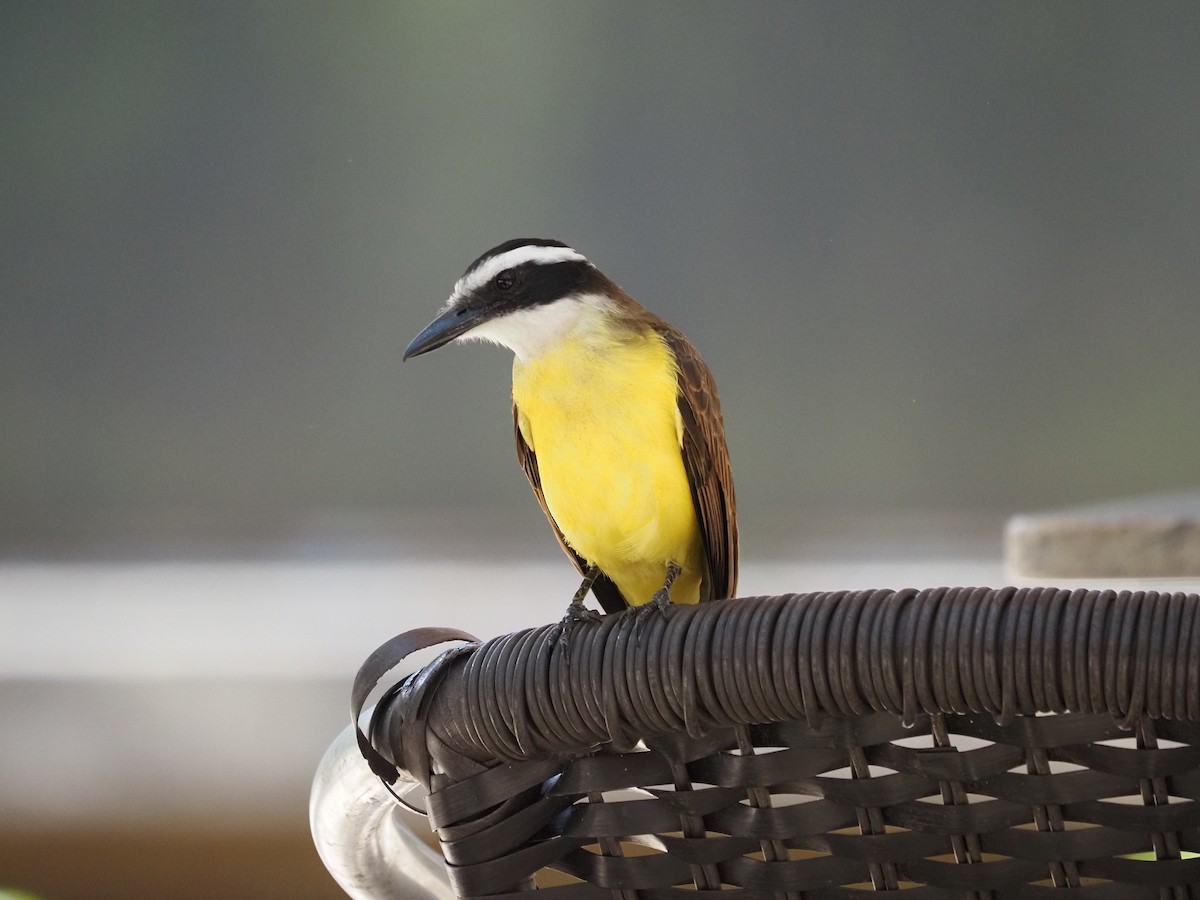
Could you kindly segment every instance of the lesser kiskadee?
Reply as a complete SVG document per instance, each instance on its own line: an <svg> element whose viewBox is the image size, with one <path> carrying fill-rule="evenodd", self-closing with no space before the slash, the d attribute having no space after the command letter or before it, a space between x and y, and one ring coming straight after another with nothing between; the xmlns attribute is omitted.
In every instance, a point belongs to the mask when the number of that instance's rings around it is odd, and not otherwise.
<svg viewBox="0 0 1200 900"><path fill-rule="evenodd" d="M733 482L716 387L711 372L684 335L633 300L578 252L556 240L519 239L500 244L469 265L442 311L406 348L404 360L455 341L483 339L514 351L512 398L517 457L564 550L585 579L567 614L578 618L589 587L608 613L650 601L688 603L732 597L737 582L738 538Z"/></svg>

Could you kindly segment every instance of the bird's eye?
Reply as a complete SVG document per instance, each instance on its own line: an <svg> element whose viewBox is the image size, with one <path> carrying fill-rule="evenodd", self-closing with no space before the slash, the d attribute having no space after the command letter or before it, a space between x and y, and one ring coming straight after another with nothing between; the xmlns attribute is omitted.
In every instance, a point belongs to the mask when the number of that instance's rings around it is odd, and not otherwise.
<svg viewBox="0 0 1200 900"><path fill-rule="evenodd" d="M494 282L497 289L503 291L509 291L514 285L516 280L512 270L504 270L496 276Z"/></svg>

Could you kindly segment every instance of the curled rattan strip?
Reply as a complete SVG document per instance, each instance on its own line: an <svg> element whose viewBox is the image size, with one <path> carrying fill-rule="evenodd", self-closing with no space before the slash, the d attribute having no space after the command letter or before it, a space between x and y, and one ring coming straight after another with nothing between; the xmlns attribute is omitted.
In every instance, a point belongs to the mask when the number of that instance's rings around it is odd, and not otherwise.
<svg viewBox="0 0 1200 900"><path fill-rule="evenodd" d="M1183 704L1188 713L1180 718L1194 720L1200 718L1200 623L1198 619L1200 612L1193 604L1189 604L1188 629L1188 642L1187 653L1179 654L1188 661L1187 673L1183 680L1187 700Z"/></svg>
<svg viewBox="0 0 1200 900"><path fill-rule="evenodd" d="M716 658L726 659L730 662L729 666L714 667L711 673L710 680L717 703L717 709L729 712L728 718L733 719L746 715L741 698L732 682L734 668L737 664L737 651L733 636L739 617L718 617L712 636L712 647Z"/></svg>
<svg viewBox="0 0 1200 900"><path fill-rule="evenodd" d="M1188 599L1187 595L1177 594L1179 600L1174 604L1168 627L1176 632L1175 649L1172 654L1173 682L1172 700L1169 709L1164 714L1175 720L1188 719L1189 672L1192 661L1191 645L1194 633L1196 611Z"/></svg>
<svg viewBox="0 0 1200 900"><path fill-rule="evenodd" d="M688 735L699 738L710 726L713 721L705 711L715 709L715 700L709 680L711 669L703 663L710 658L708 650L716 618L712 616L704 616L690 623L684 645L684 676L690 680L690 690L684 690L685 698L691 697L686 703L686 720Z"/></svg>
<svg viewBox="0 0 1200 900"><path fill-rule="evenodd" d="M528 671L527 661L530 651L537 641L536 636L526 636L508 643L503 654L497 661L495 678L489 685L492 701L498 707L495 728L515 747L521 756L527 756L526 746L533 747L535 753L540 745L529 726L528 703L499 702L502 695L511 689L510 685L523 682L528 679L515 680L520 672Z"/></svg>
<svg viewBox="0 0 1200 900"><path fill-rule="evenodd" d="M643 654L638 674L641 694L648 698L654 713L655 721L661 723L663 732L675 732L681 729L682 721L676 712L668 689L669 677L665 678L660 665L661 659L668 654L669 643L667 639L670 620L661 616L661 621L657 623L656 633L651 645L655 651Z"/></svg>
<svg viewBox="0 0 1200 900"><path fill-rule="evenodd" d="M667 619L661 652L656 656L654 670L650 674L654 685L662 694L672 720L678 723L676 730L683 730L686 726L686 708L682 691L684 663L681 656L681 651L686 633L682 621L678 616Z"/></svg>
<svg viewBox="0 0 1200 900"><path fill-rule="evenodd" d="M750 616L746 617L746 652L738 671L738 682L745 684L751 707L765 714L771 719L776 719L784 712L775 701L774 679L756 677L757 673L764 668L769 672L773 662L770 658L770 632L773 628L779 611L777 606L766 604L760 599L755 599Z"/></svg>
<svg viewBox="0 0 1200 900"><path fill-rule="evenodd" d="M495 642L491 656L483 663L480 695L486 706L483 720L491 737L515 757L522 753L513 728L513 704L505 702L507 671L511 657L527 635L517 633Z"/></svg>
<svg viewBox="0 0 1200 900"><path fill-rule="evenodd" d="M887 701L884 689L883 654L884 641L882 637L887 609L884 604L871 602L864 612L864 630L868 636L867 656L866 660L867 672L863 684L874 702L883 703L886 709Z"/></svg>
<svg viewBox="0 0 1200 900"><path fill-rule="evenodd" d="M1038 640L1039 645L1030 655L1031 702L1035 708L1057 711L1062 708L1060 699L1055 696L1049 670L1048 661L1056 657L1058 640L1056 631L1057 615L1060 603L1035 603L1031 623L1031 640ZM1053 593L1054 598L1060 601L1066 597L1062 591Z"/></svg>
<svg viewBox="0 0 1200 900"><path fill-rule="evenodd" d="M684 732L687 726L686 690L683 686L687 679L686 670L688 663L683 648L686 643L688 624L674 616L664 620L662 629L656 638L658 644L656 652L649 654L644 675L648 689L655 695L659 715L663 720L671 723L671 732Z"/></svg>
<svg viewBox="0 0 1200 900"><path fill-rule="evenodd" d="M1086 678L1085 689L1085 702L1092 708L1104 709L1107 705L1107 699L1104 694L1104 675L1112 661L1105 656L1105 640L1107 621L1124 598L1112 591L1104 591L1099 596L1091 611L1086 649L1086 662L1082 667ZM1119 643L1122 635L1119 629L1113 629Z"/></svg>
<svg viewBox="0 0 1200 900"><path fill-rule="evenodd" d="M873 605L860 603L857 624L857 637L853 642L853 649L855 660L856 683L865 703L870 706L874 693L871 687L873 672L871 648L874 614L877 608ZM857 592L856 596L860 599L870 595L866 592Z"/></svg>
<svg viewBox="0 0 1200 900"><path fill-rule="evenodd" d="M968 708L974 711L980 711L987 708L986 694L982 673L977 671L975 660L982 659L983 636L986 625L987 605L980 604L967 604L962 623L962 630L957 645L959 649L959 672L962 679L962 689Z"/></svg>
<svg viewBox="0 0 1200 900"><path fill-rule="evenodd" d="M1051 627L1052 621L1057 627L1057 637L1054 656L1046 662L1046 692L1048 704L1056 704L1055 709L1060 710L1078 708L1073 702L1074 691L1069 677L1070 667L1067 661L1073 653L1074 624L1077 616L1078 595L1080 591L1069 591L1059 604L1055 604L1052 611L1047 612L1047 628Z"/></svg>
<svg viewBox="0 0 1200 900"><path fill-rule="evenodd" d="M949 637L953 623L953 617L945 614L946 607L954 605L954 599L962 590L958 588L940 588L930 594L937 599L928 606L928 622L924 629L926 642L923 653L927 660L919 671L923 671L929 683L928 709L936 714L947 708L950 701L949 677L953 664L951 648L947 645L953 640Z"/></svg>
<svg viewBox="0 0 1200 900"><path fill-rule="evenodd" d="M848 608L853 606L854 594L838 595L837 614L828 614L824 620L826 645L832 652L826 652L823 664L820 669L823 683L830 698L833 708L846 709L853 705L847 696L848 692L842 678L836 650L843 644L842 635L846 627L846 619L850 612Z"/></svg>
<svg viewBox="0 0 1200 900"><path fill-rule="evenodd" d="M1154 613L1154 639L1150 647L1150 659L1170 659L1175 652L1175 639L1177 635L1166 628L1166 622L1172 611L1177 609L1176 602L1179 596L1177 592L1160 601ZM1162 719L1164 706L1170 707L1175 670L1174 666L1155 667L1151 678L1146 679L1146 712L1158 719Z"/></svg>
<svg viewBox="0 0 1200 900"><path fill-rule="evenodd" d="M789 648L796 646L804 604L792 602L785 602L781 604L782 613L772 636L772 655L774 671L778 673L776 683L781 687L780 698L784 712L780 719L786 718L786 711L800 709L807 715L811 708L804 700L803 690L799 674L799 666L797 654L793 652L788 652Z"/></svg>
<svg viewBox="0 0 1200 900"><path fill-rule="evenodd" d="M905 690L912 693L914 708L925 709L937 709L937 703L933 690L933 679L930 671L932 667L934 655L929 650L931 628L935 618L935 613L944 594L942 590L929 590L920 592L914 618L914 631L910 649L911 659L911 682L906 677ZM906 712L906 724L909 724Z"/></svg>
<svg viewBox="0 0 1200 900"><path fill-rule="evenodd" d="M1180 644L1179 665L1182 671L1179 681L1182 686L1176 690L1182 693L1182 700L1176 712L1176 718L1193 720L1200 715L1200 705L1196 702L1200 693L1200 611L1190 601L1185 608L1185 620L1187 624L1187 641Z"/></svg>
<svg viewBox="0 0 1200 900"><path fill-rule="evenodd" d="M598 635L592 631L579 634L580 645L578 654L568 653L565 645L566 635L548 635L544 642L546 648L540 656L547 662L537 673L543 680L526 693L536 704L538 721L543 722L543 740L554 740L557 745L569 740L571 734L590 733L601 717L595 692L584 689Z"/></svg>
<svg viewBox="0 0 1200 900"><path fill-rule="evenodd" d="M795 644L792 653L796 660L796 668L803 706L803 714L811 728L819 728L824 716L823 709L818 699L809 661L813 658L812 638L814 619L812 612L818 605L824 594L814 594L807 597L808 602L796 604L800 620ZM788 599L795 601L797 595L790 595ZM868 662L870 656L864 654Z"/></svg>
<svg viewBox="0 0 1200 900"><path fill-rule="evenodd" d="M1123 633L1132 629L1137 639L1131 646L1131 653L1125 656L1124 667L1114 664L1113 668L1124 677L1117 678L1115 695L1109 701L1109 712L1116 718L1124 719L1131 710L1136 718L1144 708L1146 703L1147 669L1152 663L1150 652L1154 614L1158 595L1139 591L1130 594L1126 602L1131 607L1126 614L1129 625L1113 623L1111 627L1116 627Z"/></svg>
<svg viewBox="0 0 1200 900"><path fill-rule="evenodd" d="M860 608L865 592L839 592L826 595L814 632L814 638L823 641L821 647L814 647L815 652L810 660L814 675L814 684L820 696L828 697L828 709L852 709L861 704L853 697L857 693L853 679L847 681L843 676L843 669L837 648L845 646L849 643L846 636L853 633L846 619L859 620Z"/></svg>
<svg viewBox="0 0 1200 900"><path fill-rule="evenodd" d="M510 723L515 741L523 757L538 751L540 745L536 731L532 726L531 706L527 698L526 702L511 705L511 719ZM521 679L518 673L524 670L529 670L540 676L541 671L530 666L529 662L539 642L531 639L516 643L515 651L509 658L504 674L506 684L527 684L534 679Z"/></svg>
<svg viewBox="0 0 1200 900"><path fill-rule="evenodd" d="M1122 593L1126 606L1124 618L1129 624L1122 623L1115 628L1121 634L1133 632L1137 637L1136 643L1129 648L1132 652L1122 653L1112 663L1111 669L1114 673L1112 694L1108 698L1108 712L1116 718L1122 718L1127 728L1140 714L1145 705L1146 674L1145 669L1149 663L1149 641L1156 595L1148 598L1144 592Z"/></svg>
<svg viewBox="0 0 1200 900"><path fill-rule="evenodd" d="M753 647L757 637L754 631L754 624L762 618L759 612L762 605L755 600L751 600L748 606L749 613L738 618L730 632L734 654L730 668L729 686L736 693L737 701L731 705L732 719L741 722L747 716L764 711L762 690L754 691L750 685L750 670L756 670L761 660L753 656Z"/></svg>
<svg viewBox="0 0 1200 900"><path fill-rule="evenodd" d="M564 721L578 720L582 717L577 707L588 698L571 691L571 661L558 640L549 636L537 641L530 657L531 673L524 691L524 701L529 708L527 713L542 742L563 741L571 731L562 725ZM521 688L514 684L514 692Z"/></svg>
<svg viewBox="0 0 1200 900"><path fill-rule="evenodd" d="M518 656L514 660L515 664L508 689L523 693L518 709L513 711L514 730L517 742L522 747L541 747L541 739L543 706L534 692L538 690L544 691L548 681L548 663L546 641L533 639L522 643ZM521 672L525 672L527 677L521 677ZM528 755L528 751L524 751L523 755Z"/></svg>
<svg viewBox="0 0 1200 900"><path fill-rule="evenodd" d="M1003 631L998 635L1000 642L996 650L1001 663L1002 711L998 721L1006 723L1013 721L1019 708L1028 708L1028 702L1022 702L1022 695L1027 695L1028 664L1027 659L1029 635L1031 627L1032 608L1030 602L1033 592L1028 587L1018 590L1008 604L1008 620ZM1016 642L1015 653L1005 648L1010 642Z"/></svg>
<svg viewBox="0 0 1200 900"><path fill-rule="evenodd" d="M535 649L530 658L533 677L528 679L525 688L525 703L527 707L531 726L540 735L550 734L554 739L562 737L554 707L554 698L563 694L562 681L568 674L564 665L565 654L555 652L556 641L541 640L536 642Z"/></svg>
<svg viewBox="0 0 1200 900"><path fill-rule="evenodd" d="M910 588L893 592L886 590L877 590L870 600L881 605L883 610L880 635L882 639L880 649L883 679L878 688L888 701L887 711L894 713L904 713L904 675L901 670L903 664L899 654L907 645L906 635L899 634L899 628L905 609L917 592Z"/></svg>
<svg viewBox="0 0 1200 900"><path fill-rule="evenodd" d="M1004 667L1008 661L999 646L1004 642L1003 626L1008 620L1007 614L1017 590L1005 587L996 597L995 601L986 607L980 639L980 649L984 665L978 670L982 677L977 679L983 695L983 705L985 709L994 711L999 718L1004 719L1008 712L1004 694Z"/></svg>
<svg viewBox="0 0 1200 900"><path fill-rule="evenodd" d="M735 666L735 683L745 696L748 707L753 710L765 713L771 708L766 685L770 682L756 677L758 671L769 670L771 660L763 651L761 643L766 636L763 624L768 621L767 606L757 598L751 601L751 613L743 619L743 625L738 632L744 637L740 643L741 655Z"/></svg>
<svg viewBox="0 0 1200 900"><path fill-rule="evenodd" d="M930 680L930 690L932 695L930 708L939 712L946 708L948 693L947 685L948 663L947 630L948 616L931 615L927 652L930 657L928 676ZM940 609L942 603L953 603L953 597L957 595L957 588L952 588L938 592Z"/></svg>
<svg viewBox="0 0 1200 900"><path fill-rule="evenodd" d="M753 675L760 670L772 670L773 661L770 656L771 638L779 612L779 606L755 601L755 615L750 617L748 628L749 641L746 662L753 661L753 666L745 665L741 671L742 678L747 685L756 709L763 711L771 719L777 719L787 714L778 701L775 679L758 679Z"/></svg>
<svg viewBox="0 0 1200 900"><path fill-rule="evenodd" d="M827 675L824 664L824 649L829 646L827 631L832 612L841 594L825 592L813 596L812 609L807 611L810 618L807 641L802 645L803 661L817 703L823 709L829 710L837 708L829 689Z"/></svg>
<svg viewBox="0 0 1200 900"><path fill-rule="evenodd" d="M1177 592L1173 594L1164 594L1157 607L1154 607L1154 636L1150 646L1150 660L1169 660L1175 652L1175 644L1176 632L1169 632L1166 628L1166 623L1172 611L1177 610L1176 601L1179 596ZM1170 709L1172 691L1175 681L1175 666L1155 666L1150 678L1146 678L1146 713L1157 719L1163 719L1163 709Z"/></svg>
<svg viewBox="0 0 1200 900"><path fill-rule="evenodd" d="M867 698L874 695L872 685L882 677L875 664L873 645L880 637L874 626L879 607L871 602L874 591L826 593L820 624L822 631L837 642L826 666L821 665L821 648L814 646L812 664L831 673L825 676L826 685L835 684L838 704L834 709L870 708L870 702ZM842 655L851 654L853 659L836 662L838 644L845 648ZM853 619L852 624L844 619Z"/></svg>
<svg viewBox="0 0 1200 900"><path fill-rule="evenodd" d="M486 653L477 652L469 656L464 665L464 707L469 710L478 709L481 701L479 695L480 684L477 673L486 658ZM468 737L473 738L478 745L490 751L494 750L492 744L485 740L485 736L480 731L480 723L476 715L469 715L462 718L461 725Z"/></svg>
<svg viewBox="0 0 1200 900"><path fill-rule="evenodd" d="M960 688L960 681L958 675L958 638L964 605L956 600L964 593L962 588L954 588L943 594L948 610L948 615L935 618L935 648L940 646L941 667L934 667L935 681L935 688L939 693L938 711L946 712L965 707Z"/></svg>
<svg viewBox="0 0 1200 900"><path fill-rule="evenodd" d="M749 617L743 615L738 617L721 617L715 636L716 642L716 652L730 661L730 665L723 667L716 674L715 682L718 687L718 695L721 699L723 708L728 711L730 720L742 720L747 716L752 714L746 697L738 683L738 670L745 662L743 647L744 629Z"/></svg>
<svg viewBox="0 0 1200 900"><path fill-rule="evenodd" d="M1190 605L1185 605L1185 595L1181 592L1176 592L1173 596L1172 611L1169 617L1171 622L1181 622L1180 626L1175 631L1175 645L1169 657L1173 682L1170 705L1164 711L1164 715L1173 719L1182 718L1186 715L1187 661L1187 651L1192 623L1191 609Z"/></svg>
<svg viewBox="0 0 1200 900"><path fill-rule="evenodd" d="M907 727L913 727L918 716L918 705L915 678L916 661L914 652L924 599L930 592L917 592L901 607L899 618L903 624L898 636L896 650L899 660L899 688L901 707L901 721Z"/></svg>
<svg viewBox="0 0 1200 900"><path fill-rule="evenodd" d="M481 729L506 755L519 753L519 747L512 738L511 731L504 719L507 704L499 703L498 683L503 681L498 676L514 643L520 639L521 635L508 635L486 646L485 655L479 666L478 693L483 714L479 718Z"/></svg>
<svg viewBox="0 0 1200 900"><path fill-rule="evenodd" d="M581 645L578 649L560 644L555 651L556 670L560 673L554 682L554 699L549 713L562 712L556 729L569 735L576 728L587 734L603 732L605 719L604 703L605 695L588 689L603 667L607 630L595 629L581 632L578 638L568 636L566 640L579 640Z"/></svg>
<svg viewBox="0 0 1200 900"><path fill-rule="evenodd" d="M609 638L614 625L604 621L599 629L579 629L591 635L585 647L589 651L584 658L584 665L574 666L575 654L573 653L568 657L572 672L572 691L584 692L587 717L584 721L602 732L609 715L609 706L611 702L611 692L597 693L588 689L603 669L608 648ZM570 640L577 639L571 636Z"/></svg>
<svg viewBox="0 0 1200 900"><path fill-rule="evenodd" d="M974 660L981 660L983 664L973 666L974 680L979 697L980 710L1000 711L1001 700L996 667L998 662L994 646L998 639L995 636L997 619L1012 593L1011 589L1005 588L993 598L993 602L982 606L976 624L972 645L972 652Z"/></svg>
<svg viewBox="0 0 1200 900"><path fill-rule="evenodd" d="M670 619L667 632L668 640L666 651L660 657L661 680L671 699L675 715L681 723L681 729L693 736L698 736L706 726L696 722L697 708L695 687L696 681L695 667L699 664L699 658L689 651L689 647L699 626L693 617L674 616Z"/></svg>
<svg viewBox="0 0 1200 900"><path fill-rule="evenodd" d="M978 589L974 589L968 597L968 601L960 605L962 612L958 625L957 634L953 637L956 656L956 665L957 685L963 708L973 711L979 711L984 708L982 700L976 686L975 670L972 661L976 658L974 648L977 627L976 620L981 618L985 610L983 603L970 602L978 597Z"/></svg>
<svg viewBox="0 0 1200 900"><path fill-rule="evenodd" d="M670 703L661 687L661 680L658 669L658 656L663 652L668 621L667 617L650 612L649 633L644 639L653 652L634 654L634 664L632 668L637 693L647 712L646 726L649 731L663 733L678 731L681 724L672 711Z"/></svg>
<svg viewBox="0 0 1200 900"><path fill-rule="evenodd" d="M645 665L648 657L656 655L661 637L654 632L664 623L652 606L649 610L639 610L641 617L631 639L623 643L623 655L621 659L625 682L632 706L638 712L637 723L631 722L627 734L634 729L657 733L668 730L665 723L661 721L655 699L648 694L645 673ZM646 652L636 652L644 646Z"/></svg>
<svg viewBox="0 0 1200 900"><path fill-rule="evenodd" d="M1145 710L1151 717L1158 718L1162 715L1162 698L1170 696L1170 682L1169 678L1170 666L1166 664L1168 657L1166 651L1168 644L1173 645L1175 635L1168 635L1166 626L1168 613L1172 603L1172 595L1162 594L1157 599L1151 629L1151 641L1149 651L1151 664L1146 674L1145 696L1146 700Z"/></svg>
<svg viewBox="0 0 1200 900"><path fill-rule="evenodd" d="M1091 637L1090 627L1096 605L1103 602L1104 591L1081 591L1079 599L1075 606L1075 627L1072 631L1071 654L1068 659L1072 697L1069 708L1088 708L1091 704L1087 678L1088 655Z"/></svg>
<svg viewBox="0 0 1200 900"><path fill-rule="evenodd" d="M1187 663L1186 655L1190 636L1191 620L1191 608L1182 592L1175 592L1169 616L1169 631L1174 632L1174 647L1165 661L1170 667L1171 675L1171 686L1170 699L1163 711L1164 716L1171 719L1186 718Z"/></svg>
<svg viewBox="0 0 1200 900"><path fill-rule="evenodd" d="M1041 636L1034 629L1033 622L1038 605L1036 601L1038 596L1036 591L1023 589L1019 594L1016 611L1017 615L1013 630L1015 645L1015 652L1011 654L1012 678L1014 693L1014 707L1030 708L1035 705L1033 698L1032 658L1041 647L1034 646L1036 641L1039 645Z"/></svg>
<svg viewBox="0 0 1200 900"><path fill-rule="evenodd" d="M1072 708L1070 697L1071 693L1066 676L1063 661L1070 658L1070 650L1073 633L1070 628L1075 613L1074 598L1079 591L1067 591L1059 604L1052 604L1047 615L1047 627L1054 627L1056 631L1055 655L1047 664L1046 690L1048 697L1054 704L1052 708L1060 711Z"/></svg>
<svg viewBox="0 0 1200 900"><path fill-rule="evenodd" d="M619 746L627 745L626 722L631 718L626 711L639 712L638 708L633 706L633 696L629 689L626 665L626 649L635 639L633 629L615 630L615 637L606 643L600 682L610 688L605 692L604 715L605 733Z"/></svg>
<svg viewBox="0 0 1200 900"><path fill-rule="evenodd" d="M494 694L489 690L492 677L494 677L494 661L502 652L505 646L514 639L514 635L505 635L496 641L487 643L481 646L478 660L474 662L475 677L472 678L474 703L479 709L481 714L474 719L475 731L481 738L496 746L500 752L506 754L509 750L501 736L497 734L495 727L496 710L492 708Z"/></svg>
<svg viewBox="0 0 1200 900"><path fill-rule="evenodd" d="M1095 683L1093 690L1100 689L1103 704L1109 714L1118 717L1133 700L1130 665L1135 661L1133 655L1126 651L1140 652L1139 648L1121 646L1123 638L1138 621L1141 613L1142 595L1125 591L1117 593L1106 610L1106 619L1099 630L1105 635L1101 660L1094 668L1093 678Z"/></svg>
<svg viewBox="0 0 1200 900"><path fill-rule="evenodd" d="M1027 694L1020 701L1036 708L1048 703L1044 686L1043 664L1048 655L1053 652L1055 636L1046 633L1045 622L1047 611L1051 604L1036 602L1036 594L1031 592L1028 641L1030 645L1027 654Z"/></svg>
<svg viewBox="0 0 1200 900"><path fill-rule="evenodd" d="M1175 635L1167 632L1167 619L1173 604L1173 595L1163 593L1158 599L1155 611L1150 651L1152 666L1147 674L1146 695L1146 712L1156 718L1161 717L1165 699L1170 697L1172 680L1170 676L1171 667L1168 663L1168 647L1173 652Z"/></svg>
<svg viewBox="0 0 1200 900"><path fill-rule="evenodd" d="M769 605L764 603L764 608L771 614L764 622L763 632L759 637L759 642L763 652L770 661L771 670L778 672L786 665L787 654L780 653L777 641L784 629L787 607L779 605ZM768 684L768 703L774 719L784 719L789 711L798 707L791 705L790 686L782 678L775 678Z"/></svg>
<svg viewBox="0 0 1200 900"><path fill-rule="evenodd" d="M844 603L846 607L845 614L839 617L841 627L837 646L841 651L831 659L831 665L837 674L839 691L845 709L851 710L856 715L870 710L869 704L862 695L856 675L856 644L851 638L857 631L866 599L862 592L854 592L847 597Z"/></svg>
<svg viewBox="0 0 1200 900"><path fill-rule="evenodd" d="M543 680L526 692L536 705L537 720L543 723L544 738L562 742L574 731L586 733L590 730L589 725L599 719L599 712L595 707L597 700L594 692L579 689L584 683L597 635L593 632L584 632L579 635L580 645L578 655L568 653L564 643L566 634L543 642L545 649L539 656L547 662L537 673Z"/></svg>

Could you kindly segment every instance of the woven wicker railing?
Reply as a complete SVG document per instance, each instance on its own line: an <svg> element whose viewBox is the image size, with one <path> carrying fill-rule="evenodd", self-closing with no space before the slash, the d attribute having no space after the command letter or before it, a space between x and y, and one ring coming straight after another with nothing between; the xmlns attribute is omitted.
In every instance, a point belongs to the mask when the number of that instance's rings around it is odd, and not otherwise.
<svg viewBox="0 0 1200 900"><path fill-rule="evenodd" d="M427 806L460 897L507 897L541 885L547 900L694 898L718 891L748 898L853 898L872 891L902 891L905 898L1200 898L1200 599L1195 594L1006 588L832 593L753 598L614 617L575 626L565 638L554 625L451 649L378 702L371 729L373 747L428 789ZM356 703L396 656L449 635L431 630L396 638L363 666Z"/></svg>

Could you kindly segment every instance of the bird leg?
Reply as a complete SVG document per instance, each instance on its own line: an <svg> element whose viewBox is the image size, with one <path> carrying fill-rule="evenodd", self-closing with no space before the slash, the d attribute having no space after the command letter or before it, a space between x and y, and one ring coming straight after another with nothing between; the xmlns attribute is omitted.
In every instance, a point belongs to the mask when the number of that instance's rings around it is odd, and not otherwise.
<svg viewBox="0 0 1200 900"><path fill-rule="evenodd" d="M635 631L640 632L641 624L656 614L663 614L671 604L670 595L670 589L681 572L680 566L671 560L667 565L667 572L663 587L656 591L651 600L643 604L632 608L630 614L636 617Z"/></svg>
<svg viewBox="0 0 1200 900"><path fill-rule="evenodd" d="M661 612L665 610L670 604L670 589L677 578L681 573L681 569L679 565L673 561L667 563L667 572L665 581L662 588L657 591L653 596L651 604Z"/></svg>
<svg viewBox="0 0 1200 900"><path fill-rule="evenodd" d="M561 621L562 633L563 638L572 625L579 622L599 620L600 615L584 606L584 601L600 573L598 566L594 565L589 565L584 574L583 581L573 597Z"/></svg>

